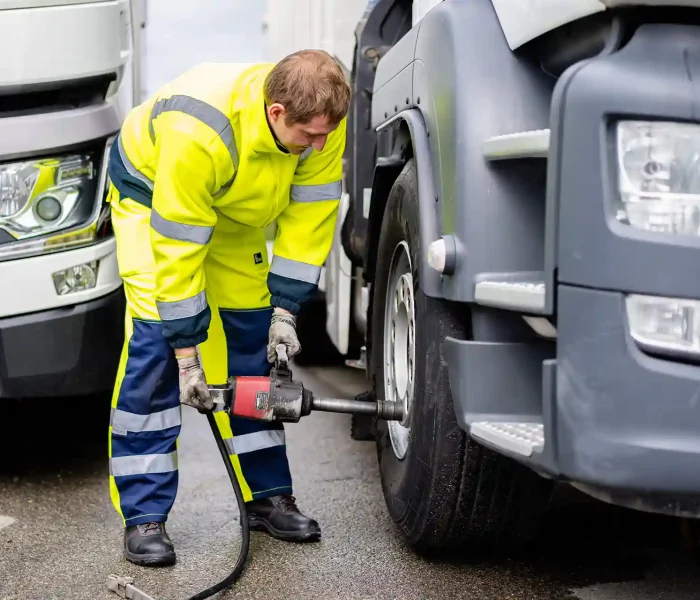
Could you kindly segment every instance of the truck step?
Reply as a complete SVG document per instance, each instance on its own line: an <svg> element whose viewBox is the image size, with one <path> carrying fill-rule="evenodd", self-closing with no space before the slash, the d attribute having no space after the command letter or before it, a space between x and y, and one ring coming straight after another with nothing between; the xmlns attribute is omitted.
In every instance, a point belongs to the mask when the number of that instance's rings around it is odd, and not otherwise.
<svg viewBox="0 0 700 600"><path fill-rule="evenodd" d="M485 442L497 447L525 457L530 457L534 453L541 453L544 447L544 425L539 423L498 422L481 421L473 423L470 427L470 435L476 440Z"/></svg>
<svg viewBox="0 0 700 600"><path fill-rule="evenodd" d="M496 136L487 139L484 145L483 152L486 159L491 161L524 158L546 158L548 154L550 142L550 129L543 129Z"/></svg>
<svg viewBox="0 0 700 600"><path fill-rule="evenodd" d="M482 276L475 286L474 298L476 303L487 306L522 312L541 313L545 308L545 296L546 290L543 272L523 272L525 273L493 274Z"/></svg>

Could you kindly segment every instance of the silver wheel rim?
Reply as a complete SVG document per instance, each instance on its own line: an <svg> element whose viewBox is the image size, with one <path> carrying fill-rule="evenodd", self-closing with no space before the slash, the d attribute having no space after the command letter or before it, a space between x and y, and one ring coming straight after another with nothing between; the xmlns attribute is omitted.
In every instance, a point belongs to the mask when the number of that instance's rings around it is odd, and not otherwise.
<svg viewBox="0 0 700 600"><path fill-rule="evenodd" d="M384 332L384 391L386 400L403 403L405 418L400 422L388 421L388 429L393 450L397 458L401 460L405 457L410 441L410 428L411 408L414 391L415 367L415 334L416 330L414 292L410 253L407 243L403 241L396 246L391 261L385 305Z"/></svg>

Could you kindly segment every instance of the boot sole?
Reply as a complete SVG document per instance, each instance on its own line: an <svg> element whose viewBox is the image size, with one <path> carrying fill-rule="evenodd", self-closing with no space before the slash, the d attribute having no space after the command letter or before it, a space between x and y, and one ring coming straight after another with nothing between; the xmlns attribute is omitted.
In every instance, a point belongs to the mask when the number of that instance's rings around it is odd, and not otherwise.
<svg viewBox="0 0 700 600"><path fill-rule="evenodd" d="M318 541L321 537L321 530L317 527L312 527L306 530L301 531L289 532L282 531L277 529L266 520L250 516L249 521L250 529L258 531L265 531L275 538L283 541L300 542L309 542Z"/></svg>
<svg viewBox="0 0 700 600"><path fill-rule="evenodd" d="M131 553L125 547L124 552L125 558L130 562L138 566L151 567L170 566L176 563L176 552L171 552L163 555L155 556L145 556Z"/></svg>

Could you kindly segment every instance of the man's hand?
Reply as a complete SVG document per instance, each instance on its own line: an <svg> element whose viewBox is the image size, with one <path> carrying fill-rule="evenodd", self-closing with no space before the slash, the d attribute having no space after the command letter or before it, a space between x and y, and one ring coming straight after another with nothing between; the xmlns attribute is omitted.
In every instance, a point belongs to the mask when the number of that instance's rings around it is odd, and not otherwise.
<svg viewBox="0 0 700 600"><path fill-rule="evenodd" d="M180 402L196 408L200 413L213 410L215 405L214 401L209 392L205 377L196 348L176 350L176 358L179 369L179 378Z"/></svg>
<svg viewBox="0 0 700 600"><path fill-rule="evenodd" d="M267 348L267 358L270 363L274 363L277 357L276 347L279 343L286 347L288 359L290 359L300 352L301 348L295 328L296 324L295 316L281 308L275 307L269 331L269 340Z"/></svg>

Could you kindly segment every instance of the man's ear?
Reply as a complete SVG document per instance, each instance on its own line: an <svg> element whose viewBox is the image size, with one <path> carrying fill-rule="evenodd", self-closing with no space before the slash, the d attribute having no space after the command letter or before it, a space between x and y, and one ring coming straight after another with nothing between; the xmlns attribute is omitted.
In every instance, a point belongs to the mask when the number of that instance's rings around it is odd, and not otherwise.
<svg viewBox="0 0 700 600"><path fill-rule="evenodd" d="M283 105L279 103L274 103L268 107L268 115L271 121L275 123L282 117L284 117L286 111Z"/></svg>

